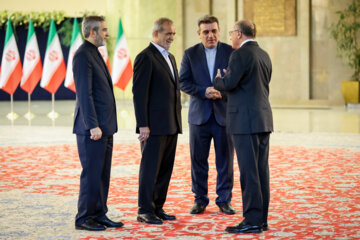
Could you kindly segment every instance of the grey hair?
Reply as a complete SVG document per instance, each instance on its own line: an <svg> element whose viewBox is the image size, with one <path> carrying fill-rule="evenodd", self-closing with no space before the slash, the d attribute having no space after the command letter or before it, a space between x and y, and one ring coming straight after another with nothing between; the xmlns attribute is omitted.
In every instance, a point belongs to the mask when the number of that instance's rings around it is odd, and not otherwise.
<svg viewBox="0 0 360 240"><path fill-rule="evenodd" d="M163 29L163 25L164 23L173 24L173 21L168 18L162 17L164 18L161 18L157 19L154 23L152 34L154 35L155 31L161 32L165 29Z"/></svg>
<svg viewBox="0 0 360 240"><path fill-rule="evenodd" d="M236 29L241 31L244 35L248 37L255 38L256 36L256 25L252 22L249 20L242 20L235 23L235 25Z"/></svg>
<svg viewBox="0 0 360 240"><path fill-rule="evenodd" d="M105 21L105 18L102 16L88 16L84 18L82 22L82 32L85 38L88 38L90 35L90 31L93 30L97 32L98 32L100 25L101 22Z"/></svg>

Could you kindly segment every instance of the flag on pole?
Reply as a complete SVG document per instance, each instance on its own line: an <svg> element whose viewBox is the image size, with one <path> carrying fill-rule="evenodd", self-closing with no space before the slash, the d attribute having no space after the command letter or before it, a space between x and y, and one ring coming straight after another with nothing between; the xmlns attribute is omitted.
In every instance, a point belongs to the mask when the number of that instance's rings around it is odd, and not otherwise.
<svg viewBox="0 0 360 240"><path fill-rule="evenodd" d="M45 89L54 95L63 81L66 75L66 68L63 56L59 39L56 29L55 24L53 18L50 24L46 53L45 51L44 65L42 77L40 84L41 87Z"/></svg>
<svg viewBox="0 0 360 240"><path fill-rule="evenodd" d="M39 49L36 35L35 33L32 18L29 22L29 27L25 52L23 63L23 75L21 81L20 87L25 91L31 94L36 86L40 80L42 75L42 66Z"/></svg>
<svg viewBox="0 0 360 240"><path fill-rule="evenodd" d="M111 72L111 70L109 60L107 47L104 45L105 46L100 46L98 49L100 53L103 58L105 63L106 63L106 64L108 68L110 74Z"/></svg>
<svg viewBox="0 0 360 240"><path fill-rule="evenodd" d="M118 87L124 91L126 87L131 78L133 73L128 47L123 30L121 19L120 18L117 40L113 58L113 70L112 75L113 85Z"/></svg>
<svg viewBox="0 0 360 240"><path fill-rule="evenodd" d="M7 25L3 54L1 63L2 69L0 79L0 88L2 89L11 95L14 93L17 87L21 80L22 74L22 67L18 50L10 19L9 18Z"/></svg>
<svg viewBox="0 0 360 240"><path fill-rule="evenodd" d="M83 41L80 32L77 20L75 17L73 24L72 37L71 44L68 57L67 65L67 69L65 81L64 86L75 92L76 92L73 75L72 65L73 59L75 53L82 43Z"/></svg>

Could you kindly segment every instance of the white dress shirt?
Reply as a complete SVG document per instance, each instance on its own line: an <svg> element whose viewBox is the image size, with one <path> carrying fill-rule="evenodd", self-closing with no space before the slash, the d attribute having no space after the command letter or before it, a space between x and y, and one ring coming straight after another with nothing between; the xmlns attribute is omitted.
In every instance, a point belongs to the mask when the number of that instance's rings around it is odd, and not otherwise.
<svg viewBox="0 0 360 240"><path fill-rule="evenodd" d="M175 79L175 76L173 67L169 57L169 52L165 49L159 45L153 42L151 42L158 50L162 55L168 64L170 69L172 73L173 79Z"/></svg>
<svg viewBox="0 0 360 240"><path fill-rule="evenodd" d="M256 41L253 39L248 39L244 41L243 41L240 46L240 47L244 45L246 43L252 41Z"/></svg>

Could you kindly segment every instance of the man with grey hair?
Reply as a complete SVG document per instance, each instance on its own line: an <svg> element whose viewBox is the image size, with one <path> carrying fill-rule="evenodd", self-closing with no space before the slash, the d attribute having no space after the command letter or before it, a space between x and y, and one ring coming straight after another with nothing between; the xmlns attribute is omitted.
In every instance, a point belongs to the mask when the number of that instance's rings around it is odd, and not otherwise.
<svg viewBox="0 0 360 240"><path fill-rule="evenodd" d="M172 21L167 18L160 18L154 24L152 40L148 47L138 54L134 62L133 89L133 97L136 119L136 132L140 134L139 139L141 146L142 156L140 165L139 178L138 205L139 207L137 221L149 224L162 224L164 220L175 220L176 216L167 214L163 209L166 199L169 184L173 168L175 156L178 134L182 132L181 119L181 110L180 93L178 73L174 56L168 51L174 39L175 31L175 27Z"/></svg>
<svg viewBox="0 0 360 240"><path fill-rule="evenodd" d="M111 164L113 145L113 135L117 130L117 125L116 108L111 77L109 73L106 65L97 47L105 45L105 40L109 37L104 17L98 16L89 16L83 19L82 25L82 29L85 40L84 42L75 53L73 63L73 71L76 90L76 104L74 116L74 124L73 131L76 135L77 139L78 152L82 167L82 171L80 179L80 190L78 204L78 211L75 221L75 229L82 230L99 231L104 230L108 227L120 227L124 224L120 222L114 222L107 218L106 214L108 210L107 206L107 202L110 180Z"/></svg>
<svg viewBox="0 0 360 240"><path fill-rule="evenodd" d="M214 82L214 86L217 90L228 91L228 100L227 113L228 129L233 138L234 144L236 150L240 172L240 183L242 192L243 212L244 221L235 226L226 227L225 231L232 233L258 233L268 230L268 225L267 221L270 195L269 176L269 165L268 161L269 153L269 144L270 134L273 130L273 123L272 112L269 100L269 87L272 71L272 64L269 56L258 44L254 39L256 35L256 29L255 24L248 20L243 20L238 22L233 26L233 30L229 32L231 39L233 48L236 49L230 57L229 65L222 78L220 68Z"/></svg>

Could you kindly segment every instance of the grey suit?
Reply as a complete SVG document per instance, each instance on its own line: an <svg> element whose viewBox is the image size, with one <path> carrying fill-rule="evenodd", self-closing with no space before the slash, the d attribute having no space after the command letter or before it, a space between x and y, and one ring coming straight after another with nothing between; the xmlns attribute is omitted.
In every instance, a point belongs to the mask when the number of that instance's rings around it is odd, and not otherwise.
<svg viewBox="0 0 360 240"><path fill-rule="evenodd" d="M267 222L270 192L269 187L269 167L268 163L269 147L269 138L270 134L273 130L273 123L271 107L268 99L269 95L269 86L272 70L272 66L271 61L267 53L259 47L256 41L251 41L246 43L232 54L229 61L229 66L224 77L217 77L214 81L214 87L219 90L228 91L227 121L228 131L232 134L237 155L241 178L240 177L242 191L243 205L243 214L245 218L245 222L252 225L260 225Z"/></svg>

